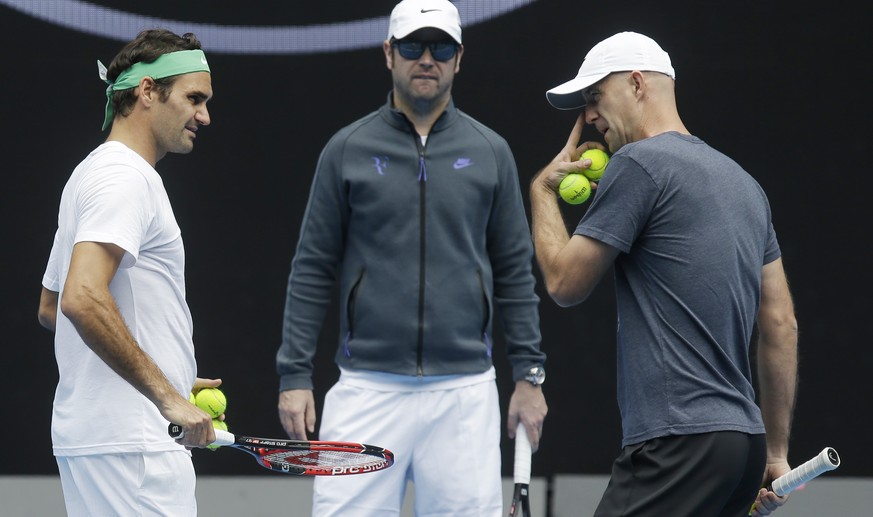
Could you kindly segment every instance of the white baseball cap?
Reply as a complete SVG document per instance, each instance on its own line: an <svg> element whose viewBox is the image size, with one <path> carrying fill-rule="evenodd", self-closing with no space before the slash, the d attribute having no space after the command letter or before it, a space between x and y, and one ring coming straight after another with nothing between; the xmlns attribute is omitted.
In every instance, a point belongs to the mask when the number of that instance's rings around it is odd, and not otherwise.
<svg viewBox="0 0 873 517"><path fill-rule="evenodd" d="M459 12L455 6L447 0L403 0L393 8L390 18L388 38L401 39L422 28L433 28L443 31L458 43L462 44L462 32Z"/></svg>
<svg viewBox="0 0 873 517"><path fill-rule="evenodd" d="M551 105L559 109L575 109L584 106L586 102L582 91L601 80L611 73L632 70L659 72L675 78L675 72L668 54L651 38L634 32L621 32L601 41L588 52L575 78L551 89L546 92L547 99Z"/></svg>

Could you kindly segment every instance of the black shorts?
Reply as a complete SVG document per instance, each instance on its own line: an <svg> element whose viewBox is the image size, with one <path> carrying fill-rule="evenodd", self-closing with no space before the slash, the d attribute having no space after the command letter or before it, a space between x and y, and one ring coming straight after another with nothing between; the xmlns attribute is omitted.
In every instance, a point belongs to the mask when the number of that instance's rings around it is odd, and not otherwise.
<svg viewBox="0 0 873 517"><path fill-rule="evenodd" d="M614 463L609 484L595 513L594 517L731 517L746 516L762 483L766 459L766 435L751 435L739 432L725 431L700 434L661 437L626 447Z"/></svg>

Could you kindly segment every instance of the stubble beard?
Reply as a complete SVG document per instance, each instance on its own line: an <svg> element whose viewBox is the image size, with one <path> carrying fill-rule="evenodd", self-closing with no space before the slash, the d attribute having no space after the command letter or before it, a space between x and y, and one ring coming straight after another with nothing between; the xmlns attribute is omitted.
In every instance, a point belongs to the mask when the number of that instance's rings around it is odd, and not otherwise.
<svg viewBox="0 0 873 517"><path fill-rule="evenodd" d="M426 116L443 107L450 92L449 88L435 88L432 92L424 94L415 93L414 89L408 84L402 84L395 82L394 87L395 94L400 97L404 105L408 106L417 116Z"/></svg>

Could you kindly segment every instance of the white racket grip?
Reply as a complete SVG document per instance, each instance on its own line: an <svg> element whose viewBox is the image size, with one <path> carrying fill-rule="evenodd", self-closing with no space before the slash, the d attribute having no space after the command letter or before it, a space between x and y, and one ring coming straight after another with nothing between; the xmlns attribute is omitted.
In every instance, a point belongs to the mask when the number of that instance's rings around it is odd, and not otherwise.
<svg viewBox="0 0 873 517"><path fill-rule="evenodd" d="M219 429L214 429L216 440L211 444L218 446L226 446L231 445L235 443L235 437L232 433Z"/></svg>
<svg viewBox="0 0 873 517"><path fill-rule="evenodd" d="M771 483L772 491L781 497L789 493L798 487L825 472L836 469L840 464L840 459L836 450L830 447L826 447L817 456L797 467L793 469L788 473L778 478Z"/></svg>
<svg viewBox="0 0 873 517"><path fill-rule="evenodd" d="M531 446L526 430L523 424L519 423L516 433L515 440L514 473L514 483L530 484L531 460L532 455Z"/></svg>

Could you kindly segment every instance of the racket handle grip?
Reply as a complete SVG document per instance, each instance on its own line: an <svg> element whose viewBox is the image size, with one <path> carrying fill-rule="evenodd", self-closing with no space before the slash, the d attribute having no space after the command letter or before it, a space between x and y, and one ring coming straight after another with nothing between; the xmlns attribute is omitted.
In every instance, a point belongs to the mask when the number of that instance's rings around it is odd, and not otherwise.
<svg viewBox="0 0 873 517"><path fill-rule="evenodd" d="M219 429L214 429L216 440L211 444L217 446L227 446L235 444L235 436L230 432Z"/></svg>
<svg viewBox="0 0 873 517"><path fill-rule="evenodd" d="M235 437L232 433L219 429L214 429L216 440L209 445L222 446L231 445L235 443ZM170 423L168 427L168 432L171 437L175 439L180 439L184 437L185 433L181 425L172 423Z"/></svg>
<svg viewBox="0 0 873 517"><path fill-rule="evenodd" d="M825 472L836 469L840 464L840 459L835 449L826 446L818 455L773 481L771 485L772 491L781 497L789 493L798 487Z"/></svg>
<svg viewBox="0 0 873 517"><path fill-rule="evenodd" d="M531 460L532 453L531 446L526 430L523 424L519 423L516 433L515 440L514 471L514 483L530 484Z"/></svg>

